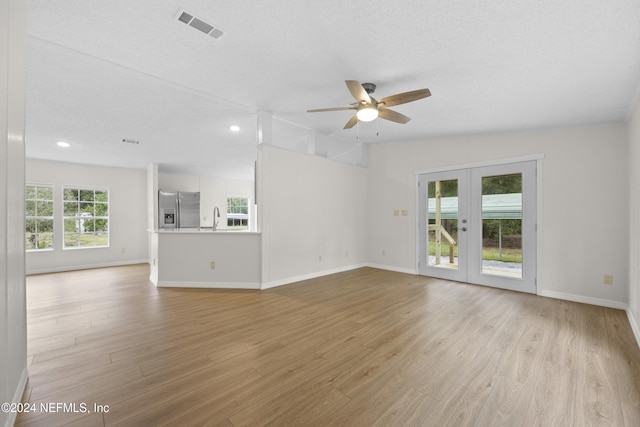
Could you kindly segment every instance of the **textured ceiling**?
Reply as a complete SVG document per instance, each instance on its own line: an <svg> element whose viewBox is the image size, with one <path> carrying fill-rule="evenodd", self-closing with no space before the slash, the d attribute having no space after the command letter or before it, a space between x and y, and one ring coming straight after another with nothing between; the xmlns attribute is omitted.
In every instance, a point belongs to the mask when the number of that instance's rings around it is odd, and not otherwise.
<svg viewBox="0 0 640 427"><path fill-rule="evenodd" d="M329 135L346 144L423 140L438 136L621 122L625 121L640 84L640 0L440 1L325 0L320 2L211 0L32 0L28 1L27 156L142 169L154 161L165 171L250 179L255 158L256 113L266 110L285 123ZM343 106L353 102L343 80L377 83L376 98L428 86L432 97L393 108L413 119L405 125L383 121L362 124L357 128L342 130L351 112L306 113L306 109ZM175 19L181 8L223 30L226 36L216 41ZM66 151L54 146L59 139L73 144ZM240 133L229 132L231 123L241 126ZM138 145L121 143L123 138L138 140Z"/></svg>

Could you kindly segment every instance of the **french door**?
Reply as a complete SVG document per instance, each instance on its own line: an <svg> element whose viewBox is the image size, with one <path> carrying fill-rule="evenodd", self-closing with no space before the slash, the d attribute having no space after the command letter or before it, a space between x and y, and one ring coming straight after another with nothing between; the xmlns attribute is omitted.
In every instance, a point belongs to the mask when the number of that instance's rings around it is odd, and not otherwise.
<svg viewBox="0 0 640 427"><path fill-rule="evenodd" d="M532 293L536 293L536 227L537 219L536 161L512 163L418 174L418 271L423 275Z"/></svg>

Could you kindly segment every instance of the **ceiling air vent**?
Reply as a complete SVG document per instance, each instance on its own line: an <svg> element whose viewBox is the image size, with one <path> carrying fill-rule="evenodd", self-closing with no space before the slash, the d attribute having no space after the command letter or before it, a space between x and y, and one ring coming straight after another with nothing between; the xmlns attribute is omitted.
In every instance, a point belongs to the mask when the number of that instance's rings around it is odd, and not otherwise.
<svg viewBox="0 0 640 427"><path fill-rule="evenodd" d="M220 38L224 35L223 31L200 19L182 10L177 13L177 19L181 22L186 24L216 39Z"/></svg>

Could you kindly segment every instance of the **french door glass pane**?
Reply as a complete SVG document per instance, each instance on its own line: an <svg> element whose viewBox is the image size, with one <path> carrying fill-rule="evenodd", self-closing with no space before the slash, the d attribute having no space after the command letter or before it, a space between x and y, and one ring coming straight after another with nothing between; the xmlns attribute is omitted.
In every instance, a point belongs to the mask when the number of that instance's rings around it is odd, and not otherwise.
<svg viewBox="0 0 640 427"><path fill-rule="evenodd" d="M522 195L522 173L496 176L482 177L482 273L518 278L522 278L522 214L523 210Z"/></svg>
<svg viewBox="0 0 640 427"><path fill-rule="evenodd" d="M427 186L427 232L428 266L458 270L458 220L459 216L458 203L458 179L439 181L428 181Z"/></svg>

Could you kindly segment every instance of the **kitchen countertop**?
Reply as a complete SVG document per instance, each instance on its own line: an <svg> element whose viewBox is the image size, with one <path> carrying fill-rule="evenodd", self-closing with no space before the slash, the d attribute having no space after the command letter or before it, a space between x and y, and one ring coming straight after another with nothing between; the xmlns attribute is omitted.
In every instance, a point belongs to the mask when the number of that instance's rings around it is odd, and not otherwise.
<svg viewBox="0 0 640 427"><path fill-rule="evenodd" d="M148 230L150 232L165 234L178 234L214 234L233 235L238 234L245 235L250 234L257 235L262 234L259 232L244 230L218 229L217 231L212 231L211 227L203 227L199 228L192 228L170 229Z"/></svg>

